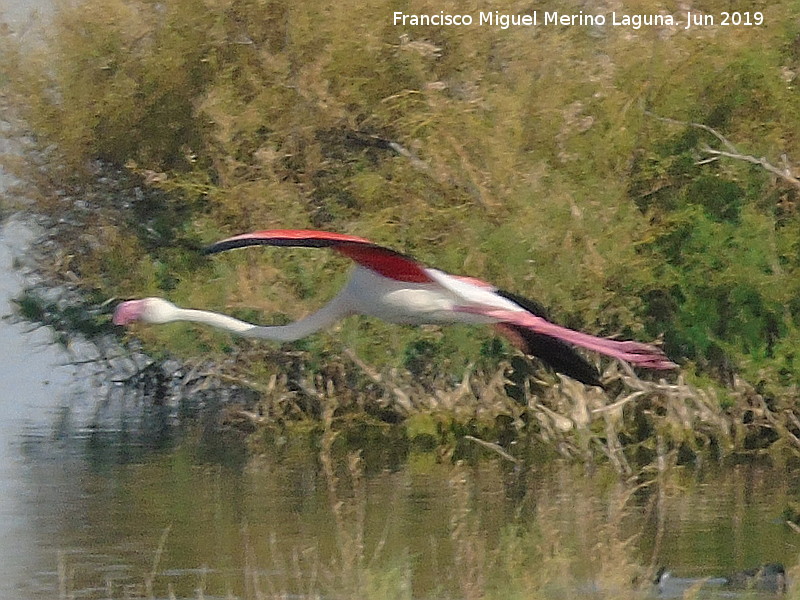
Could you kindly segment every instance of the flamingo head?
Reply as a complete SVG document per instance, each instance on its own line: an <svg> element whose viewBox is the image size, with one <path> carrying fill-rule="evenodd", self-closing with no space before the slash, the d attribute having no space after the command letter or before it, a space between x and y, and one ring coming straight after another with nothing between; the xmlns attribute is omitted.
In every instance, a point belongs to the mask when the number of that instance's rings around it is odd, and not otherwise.
<svg viewBox="0 0 800 600"><path fill-rule="evenodd" d="M139 321L156 324L165 323L175 320L176 314L179 309L173 304L161 298L153 297L143 299L126 301L119 304L115 310L112 322L116 325L128 325L134 322Z"/></svg>

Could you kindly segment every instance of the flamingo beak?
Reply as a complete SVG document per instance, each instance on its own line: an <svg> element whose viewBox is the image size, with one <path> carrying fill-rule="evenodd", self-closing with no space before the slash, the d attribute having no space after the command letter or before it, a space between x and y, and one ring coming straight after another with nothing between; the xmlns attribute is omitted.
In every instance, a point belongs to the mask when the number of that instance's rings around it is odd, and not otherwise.
<svg viewBox="0 0 800 600"><path fill-rule="evenodd" d="M140 319L144 311L144 300L132 300L120 303L115 310L112 321L116 325L127 325Z"/></svg>

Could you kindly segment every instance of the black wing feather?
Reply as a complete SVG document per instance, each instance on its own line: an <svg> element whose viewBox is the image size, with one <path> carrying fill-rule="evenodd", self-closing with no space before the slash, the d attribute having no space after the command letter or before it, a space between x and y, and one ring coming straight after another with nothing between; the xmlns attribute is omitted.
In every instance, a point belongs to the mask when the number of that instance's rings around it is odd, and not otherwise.
<svg viewBox="0 0 800 600"><path fill-rule="evenodd" d="M513 329L525 342L524 352L537 358L555 371L564 374L585 384L605 388L600 381L600 375L596 368L591 364L569 344L555 338L534 332L521 326L505 323L504 326ZM548 319L545 308L537 302L502 290L496 290L497 294L515 303L536 316Z"/></svg>
<svg viewBox="0 0 800 600"><path fill-rule="evenodd" d="M331 240L323 239L292 239L270 238L268 239L231 239L218 242L206 247L202 251L203 254L208 255L214 254L234 249L258 245L264 245L282 247L328 248L342 243Z"/></svg>

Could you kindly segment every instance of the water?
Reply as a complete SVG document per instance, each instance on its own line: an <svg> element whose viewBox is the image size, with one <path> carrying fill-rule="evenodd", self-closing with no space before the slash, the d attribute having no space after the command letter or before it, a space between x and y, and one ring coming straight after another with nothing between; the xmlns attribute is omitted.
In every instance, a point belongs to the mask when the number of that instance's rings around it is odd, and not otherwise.
<svg viewBox="0 0 800 600"><path fill-rule="evenodd" d="M2 224L0 231L0 315L4 317L0 322L0 379L3 383L0 393L0 599L18 598L21 590L29 586L31 573L54 570L57 547L52 536L60 528L60 517L80 500L81 492L73 475L82 461L68 452L60 452L53 435L60 407L71 405L73 397L84 389L76 381L74 368L68 365L69 358L63 350L52 343L52 333L46 329L7 320L13 309L11 299L19 294L25 284L21 275L13 268L14 260L23 255L36 234L33 228L16 218ZM1 16L18 34L28 34L32 13L48 9L49 2L1 0L0 7ZM31 441L48 446L47 457L31 458L26 450ZM13 152L13 143L0 135L0 152ZM11 182L6 174L0 172L0 192L6 193Z"/></svg>
<svg viewBox="0 0 800 600"><path fill-rule="evenodd" d="M55 408L70 394L71 368L62 366L65 356L53 345L50 333L42 328L30 333L31 325L13 325L6 321L0 321L0 379L3 383L0 401L0 528L0 598L13 597L8 594L31 568L52 568L52 564L41 551L43 545L48 544L46 521L51 518L31 510L32 505L49 500L56 490L41 487L31 480L32 466L24 455L22 443L26 436L48 435L40 428L42 424L52 420ZM7 315L11 309L9 299L20 290L22 283L11 267L13 255L30 240L31 231L13 220L0 230L0 314ZM72 486L68 483L56 493L64 499L70 495ZM61 474L68 461L54 470Z"/></svg>
<svg viewBox="0 0 800 600"><path fill-rule="evenodd" d="M72 595L78 598L175 597L213 597L344 596L357 581L357 592L374 589L407 590L413 598L465 598L465 571L477 588L495 579L532 577L546 597L593 597L596 590L630 589L631 578L658 564L668 565L678 581L693 581L768 562L797 563L799 536L779 519L785 508L800 501L797 472L764 463L697 472L673 468L658 483L638 492L609 469L551 463L522 474L500 459L465 466L438 459L437 452L408 452L384 430L337 446L331 457L335 476L324 468L326 456L317 437L274 438L252 461L244 461L244 436L233 428L196 426L186 443L176 446L108 432L88 433L80 416L98 399L47 330L1 320L0 325L0 367L4 382L0 415L0 597L37 600ZM28 225L12 218L0 231L0 305L5 315L24 282L12 265L35 234ZM498 571L499 560L521 546L524 559L507 574ZM345 453L359 449L365 458L353 477Z"/></svg>
<svg viewBox="0 0 800 600"><path fill-rule="evenodd" d="M54 4L51 0L0 0L0 20L8 24L15 33L26 33L31 30L39 18L46 17L51 11Z"/></svg>
<svg viewBox="0 0 800 600"><path fill-rule="evenodd" d="M107 459L110 448L55 462L65 467L71 485L32 458L29 484L73 488L72 497L46 494L36 506L28 535L49 534L51 553L38 557L44 568L29 577L23 588L28 598L49 598L58 585L56 549L68 573L66 584L80 598L121 598L145 593L151 572L153 597L195 597L201 587L206 597L257 597L252 588L269 595L341 597L349 582L360 577L408 587L413 598L461 598L464 569L479 572L486 579L498 578L498 558L512 552L508 534L514 530L528 556L545 548L552 553L512 568L510 577L535 576L539 567L548 577L540 586L554 597L575 597L591 587L603 590L629 585L630 572L616 563L627 560L644 568L654 556L681 578L709 577L772 561L793 565L797 559L797 534L776 520L798 484L795 477L753 465L701 478L676 472L664 483L661 541L656 540L659 524L652 512L657 493L636 494L604 468L587 475L584 467L555 462L529 474L521 497L516 474L495 461L464 467L438 463L431 454L415 454L399 469L380 468L381 460L364 464L363 487L349 477L345 457L334 458L336 479L327 475L312 441L299 435L297 440L281 442L245 468L220 464L196 449L153 453L130 465Z"/></svg>

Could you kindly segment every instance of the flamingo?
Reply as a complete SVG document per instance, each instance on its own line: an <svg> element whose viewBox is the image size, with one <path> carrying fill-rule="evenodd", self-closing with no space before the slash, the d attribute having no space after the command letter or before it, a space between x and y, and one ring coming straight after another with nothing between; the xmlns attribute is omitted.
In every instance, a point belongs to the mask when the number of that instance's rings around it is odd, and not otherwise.
<svg viewBox="0 0 800 600"><path fill-rule="evenodd" d="M205 249L206 255L256 245L320 248L329 248L356 262L346 286L325 307L287 326L259 326L225 315L209 311L181 308L162 298L153 297L122 302L117 306L113 318L114 325L126 325L138 321L154 324L183 321L205 324L244 337L286 342L297 340L330 326L344 317L356 314L372 316L394 324L491 324L524 352L537 357L554 370L588 385L603 387L597 370L571 346L577 346L648 369L666 370L676 367L658 347L649 344L598 337L557 325L545 319L543 307L536 302L499 289L476 278L453 275L424 266L411 257L357 236L322 231L300 230L266 230L234 236L217 242Z"/></svg>

